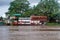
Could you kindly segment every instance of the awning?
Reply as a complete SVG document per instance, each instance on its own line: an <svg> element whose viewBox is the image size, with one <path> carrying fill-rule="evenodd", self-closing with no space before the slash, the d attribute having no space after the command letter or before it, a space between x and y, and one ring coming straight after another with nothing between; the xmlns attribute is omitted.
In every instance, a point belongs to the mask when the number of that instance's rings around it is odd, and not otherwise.
<svg viewBox="0 0 60 40"><path fill-rule="evenodd" d="M13 16L17 16L20 17L22 15L20 14L13 14Z"/></svg>

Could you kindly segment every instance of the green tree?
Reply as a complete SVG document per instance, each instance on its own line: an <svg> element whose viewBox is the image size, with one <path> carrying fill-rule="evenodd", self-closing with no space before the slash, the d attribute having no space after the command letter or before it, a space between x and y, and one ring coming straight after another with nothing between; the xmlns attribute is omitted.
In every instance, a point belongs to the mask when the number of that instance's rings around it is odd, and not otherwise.
<svg viewBox="0 0 60 40"><path fill-rule="evenodd" d="M14 14L19 13L20 14L24 14L29 8L29 2L26 0L14 0L14 1L10 3L10 7L8 12L10 15L11 16Z"/></svg>
<svg viewBox="0 0 60 40"><path fill-rule="evenodd" d="M29 10L25 12L22 16L23 17L30 17L33 13L34 15L33 10L32 8L29 8Z"/></svg>
<svg viewBox="0 0 60 40"><path fill-rule="evenodd" d="M1 15L0 20L4 21L3 20L3 17Z"/></svg>
<svg viewBox="0 0 60 40"><path fill-rule="evenodd" d="M36 7L36 10L38 10L36 14L38 13L40 15L44 15L48 17L50 19L52 16L53 18L53 15L57 13L59 10L59 4L57 0L40 0L40 1Z"/></svg>
<svg viewBox="0 0 60 40"><path fill-rule="evenodd" d="M60 12L54 15L54 19L59 20L60 20Z"/></svg>

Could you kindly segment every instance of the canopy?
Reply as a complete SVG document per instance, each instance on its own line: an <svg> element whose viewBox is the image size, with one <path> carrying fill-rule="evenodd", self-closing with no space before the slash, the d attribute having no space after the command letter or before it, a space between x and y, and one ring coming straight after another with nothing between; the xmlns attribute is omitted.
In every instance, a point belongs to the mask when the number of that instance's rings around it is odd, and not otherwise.
<svg viewBox="0 0 60 40"><path fill-rule="evenodd" d="M21 17L20 16L22 15L20 14L13 14L13 16Z"/></svg>

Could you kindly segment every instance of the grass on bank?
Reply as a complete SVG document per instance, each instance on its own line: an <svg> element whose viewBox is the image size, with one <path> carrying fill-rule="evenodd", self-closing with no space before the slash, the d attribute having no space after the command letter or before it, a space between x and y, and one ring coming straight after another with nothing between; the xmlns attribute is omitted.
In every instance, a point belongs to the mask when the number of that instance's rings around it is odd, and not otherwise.
<svg viewBox="0 0 60 40"><path fill-rule="evenodd" d="M60 26L60 23L48 23L45 25L50 26Z"/></svg>

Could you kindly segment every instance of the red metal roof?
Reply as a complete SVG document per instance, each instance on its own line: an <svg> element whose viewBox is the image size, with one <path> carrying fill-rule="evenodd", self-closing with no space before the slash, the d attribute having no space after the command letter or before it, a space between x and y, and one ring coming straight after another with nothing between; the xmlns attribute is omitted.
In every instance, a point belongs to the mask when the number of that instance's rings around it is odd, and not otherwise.
<svg viewBox="0 0 60 40"><path fill-rule="evenodd" d="M43 21L47 21L47 16L31 16L31 20L38 20Z"/></svg>

